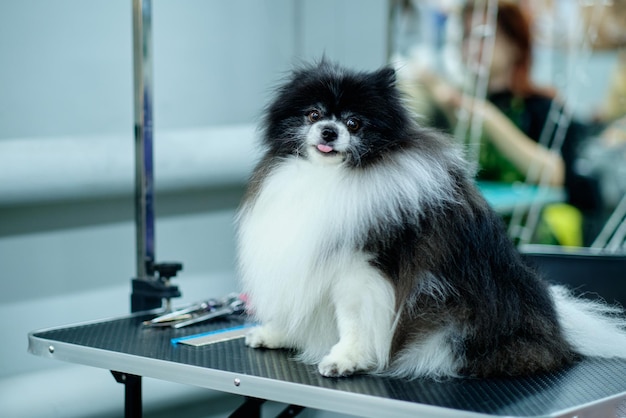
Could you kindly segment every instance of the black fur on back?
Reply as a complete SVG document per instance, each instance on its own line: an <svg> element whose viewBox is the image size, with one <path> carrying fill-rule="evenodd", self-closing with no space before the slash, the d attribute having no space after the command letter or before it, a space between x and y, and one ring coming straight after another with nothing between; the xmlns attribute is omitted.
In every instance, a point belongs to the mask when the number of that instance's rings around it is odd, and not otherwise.
<svg viewBox="0 0 626 418"><path fill-rule="evenodd" d="M464 172L450 172L456 182L453 199L424 209L417 218L414 213L407 213L403 223L388 226L384 235L378 229L367 242L365 250L376 255L372 262L395 286L398 304L404 301L405 305L392 345L392 353L396 353L425 335L442 327L452 327L450 342L464 365L460 373L470 376L520 375L553 370L573 361L575 357L571 347L563 338L547 283L525 263L507 235L502 220L488 205ZM442 142L437 133L419 128L414 134L421 147L430 142L433 150ZM435 279L437 283L424 284Z"/></svg>

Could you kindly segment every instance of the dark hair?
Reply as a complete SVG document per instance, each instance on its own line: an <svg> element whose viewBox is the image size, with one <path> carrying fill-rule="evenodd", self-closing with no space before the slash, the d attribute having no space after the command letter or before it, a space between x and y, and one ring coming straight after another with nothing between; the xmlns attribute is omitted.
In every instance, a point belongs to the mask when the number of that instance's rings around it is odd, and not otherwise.
<svg viewBox="0 0 626 418"><path fill-rule="evenodd" d="M533 50L533 43L531 31L532 23L530 15L523 10L517 3L509 0L499 0L497 10L497 27L502 35L503 33L518 48L519 54L517 62L514 63L514 68L511 83L511 88L514 94L522 96L527 96L533 94L538 94L552 97L555 93L549 89L539 88L531 81L531 71ZM465 5L462 12L462 17L465 18L473 13L475 8L482 8L486 14L486 7L482 7L489 2L477 2L469 0Z"/></svg>

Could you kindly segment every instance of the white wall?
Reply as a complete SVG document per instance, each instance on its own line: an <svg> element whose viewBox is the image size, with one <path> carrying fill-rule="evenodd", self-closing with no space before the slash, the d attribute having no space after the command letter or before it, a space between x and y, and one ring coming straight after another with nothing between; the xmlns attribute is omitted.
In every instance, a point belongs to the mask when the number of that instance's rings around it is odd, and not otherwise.
<svg viewBox="0 0 626 418"><path fill-rule="evenodd" d="M318 58L324 54L345 64L362 68L373 68L385 64L385 0L327 0L312 2L301 0L233 0L223 1L181 0L177 1L153 0L153 25L155 104L156 129L174 129L211 124L249 123L254 121L272 86L297 58L307 59ZM0 138L77 135L128 132L132 125L132 44L130 0L3 0L0 4L0 87Z"/></svg>
<svg viewBox="0 0 626 418"><path fill-rule="evenodd" d="M1 0L0 5L0 149L0 159L11 164L0 164L0 191L30 190L0 198L0 327L3 343L0 347L0 408L17 416L36 416L33 403L10 391L13 379L41 394L51 385L63 385L65 365L27 355L27 333L40 328L128 313L130 279L134 273L133 170L129 165L115 165L114 175L95 163L79 172L75 150L84 149L85 160L116 162L116 155L129 153L133 127L131 0ZM372 69L385 64L386 0L325 0L316 2L284 0L153 0L155 127L156 153L167 136L175 139L191 129L200 129L193 140L209 168L223 163L222 151L250 153L248 137L226 148L203 140L202 133L219 127L255 124L277 81L298 61L316 59L323 55L358 69ZM181 152L156 165L157 193L156 255L159 261L176 260L185 263L179 280L184 302L220 295L236 288L232 219L251 160L246 157L234 171L218 181L203 177L212 171L199 171L194 181ZM59 398L47 409L51 416L68 416L56 407L65 403ZM60 391L68 403L81 400L84 394ZM93 178L95 193L79 192ZM117 409L122 400L121 395L106 402ZM56 144L52 154L43 144ZM85 379L94 371L85 367Z"/></svg>

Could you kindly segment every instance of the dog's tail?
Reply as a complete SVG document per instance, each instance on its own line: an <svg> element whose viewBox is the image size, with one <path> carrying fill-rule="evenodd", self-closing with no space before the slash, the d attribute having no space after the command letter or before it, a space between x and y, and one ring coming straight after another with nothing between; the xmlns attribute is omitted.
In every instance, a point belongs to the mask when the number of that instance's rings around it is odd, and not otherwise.
<svg viewBox="0 0 626 418"><path fill-rule="evenodd" d="M577 353L586 356L610 358L616 357L621 358L626 358L626 317L622 308L618 306L612 306L602 302L576 297L563 286L551 286L551 292L555 302L557 314L564 333L565 338Z"/></svg>

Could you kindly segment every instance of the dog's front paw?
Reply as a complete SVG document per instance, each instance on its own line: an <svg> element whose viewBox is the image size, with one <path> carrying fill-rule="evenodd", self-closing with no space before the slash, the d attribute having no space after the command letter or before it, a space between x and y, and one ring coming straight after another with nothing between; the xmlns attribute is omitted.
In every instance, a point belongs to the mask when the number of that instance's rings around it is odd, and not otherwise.
<svg viewBox="0 0 626 418"><path fill-rule="evenodd" d="M346 377L352 375L357 372L366 370L369 368L369 364L364 361L359 361L358 357L345 354L341 355L335 354L331 352L331 353L325 356L319 364L318 366L318 370L320 374L326 377Z"/></svg>
<svg viewBox="0 0 626 418"><path fill-rule="evenodd" d="M245 337L245 344L252 348L267 348L272 349L285 348L285 340L281 333L265 326L260 326L254 328L247 333Z"/></svg>

